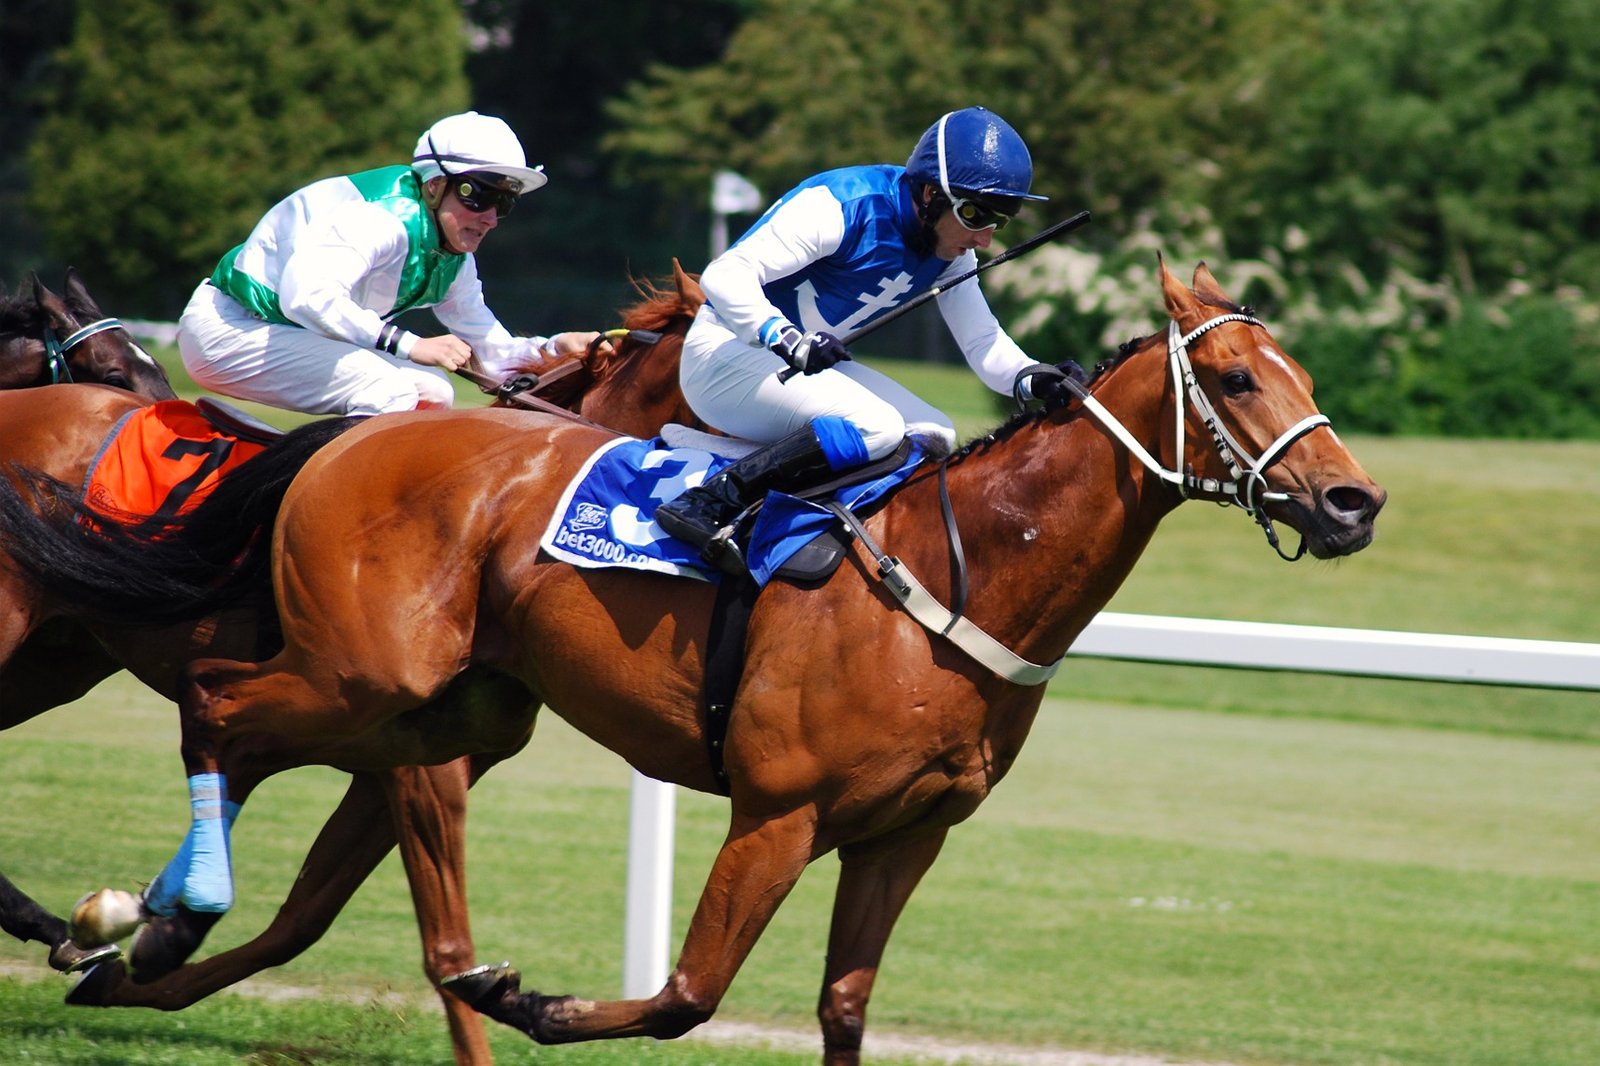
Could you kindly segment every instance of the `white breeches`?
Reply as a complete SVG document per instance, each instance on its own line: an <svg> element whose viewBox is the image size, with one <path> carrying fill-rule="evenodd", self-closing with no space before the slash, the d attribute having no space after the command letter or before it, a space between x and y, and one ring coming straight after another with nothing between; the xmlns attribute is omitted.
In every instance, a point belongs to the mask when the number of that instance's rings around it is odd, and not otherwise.
<svg viewBox="0 0 1600 1066"><path fill-rule="evenodd" d="M955 445L956 435L952 420L889 377L851 360L814 375L796 375L781 384L777 375L788 365L772 352L746 344L703 312L688 332L682 351L680 381L686 400L699 417L723 432L766 444L794 433L818 416L837 416L851 421L861 433L870 459L882 458L894 449L908 433L919 438L932 454L947 454Z"/></svg>
<svg viewBox="0 0 1600 1066"><path fill-rule="evenodd" d="M250 314L237 301L205 282L197 287L178 323L177 342L185 369L197 384L215 393L306 413L364 415L452 405L455 390L442 371L331 338L303 328L266 322Z"/></svg>

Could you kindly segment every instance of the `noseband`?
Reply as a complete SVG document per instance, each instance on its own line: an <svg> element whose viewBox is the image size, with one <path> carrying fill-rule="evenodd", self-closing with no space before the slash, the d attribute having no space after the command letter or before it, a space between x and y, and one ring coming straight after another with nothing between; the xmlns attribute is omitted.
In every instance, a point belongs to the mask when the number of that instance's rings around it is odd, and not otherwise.
<svg viewBox="0 0 1600 1066"><path fill-rule="evenodd" d="M58 340L54 330L48 327L43 330L43 339L46 349L47 364L51 374L51 383L72 383L73 379L66 356L71 349L94 335L113 329L126 328L119 319L107 317L82 327L65 338Z"/></svg>
<svg viewBox="0 0 1600 1066"><path fill-rule="evenodd" d="M1292 557L1284 552L1264 504L1289 500L1288 494L1267 490L1265 471L1281 459L1295 442L1331 420L1321 413L1310 415L1285 430L1257 457L1252 457L1221 421L1212 402L1199 385L1187 351L1191 342L1224 323L1239 322L1265 329L1255 317L1241 313L1230 313L1211 318L1185 335L1174 320L1167 330L1168 361L1175 392L1180 401L1175 405L1175 454L1180 460L1185 451L1185 396L1209 431L1231 480L1197 477L1191 467L1181 472L1164 468L1101 403L1070 377L1063 377L1068 388L1077 395L1084 407L1150 471L1175 488L1183 498L1209 499L1222 504L1239 506L1261 526L1271 547L1284 559L1293 562L1305 554L1305 539Z"/></svg>

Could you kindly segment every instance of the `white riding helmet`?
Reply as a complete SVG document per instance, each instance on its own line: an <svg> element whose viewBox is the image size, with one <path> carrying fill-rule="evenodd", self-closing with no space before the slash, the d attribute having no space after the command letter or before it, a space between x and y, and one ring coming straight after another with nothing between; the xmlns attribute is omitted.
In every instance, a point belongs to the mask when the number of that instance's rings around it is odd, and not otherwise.
<svg viewBox="0 0 1600 1066"><path fill-rule="evenodd" d="M446 117L436 122L418 140L411 165L424 183L438 176L469 173L502 175L518 194L524 194L545 185L548 179L541 166L528 168L523 148L509 125L499 118L470 111Z"/></svg>

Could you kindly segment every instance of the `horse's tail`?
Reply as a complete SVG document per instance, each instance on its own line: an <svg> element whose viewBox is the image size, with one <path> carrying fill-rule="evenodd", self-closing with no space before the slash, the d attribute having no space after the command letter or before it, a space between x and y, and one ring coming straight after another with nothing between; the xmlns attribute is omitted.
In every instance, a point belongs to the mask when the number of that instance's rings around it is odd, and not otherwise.
<svg viewBox="0 0 1600 1066"><path fill-rule="evenodd" d="M361 419L345 418L312 422L294 430L222 477L200 504L185 514L139 525L113 521L83 503L76 490L51 476L12 465L20 488L0 477L0 549L55 603L83 617L124 625L165 625L198 618L232 606L270 607L271 530L291 481L314 453Z"/></svg>

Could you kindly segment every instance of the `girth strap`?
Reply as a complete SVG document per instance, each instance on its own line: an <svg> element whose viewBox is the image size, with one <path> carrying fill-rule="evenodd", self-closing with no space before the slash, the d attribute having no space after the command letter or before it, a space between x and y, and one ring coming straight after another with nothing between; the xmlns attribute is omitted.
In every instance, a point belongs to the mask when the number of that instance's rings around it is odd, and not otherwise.
<svg viewBox="0 0 1600 1066"><path fill-rule="evenodd" d="M706 711L704 738L713 774L721 794L729 794L730 785L725 766L725 744L733 703L744 668L744 655L749 622L760 588L751 577L725 576L719 585L713 609L707 645L703 690Z"/></svg>

